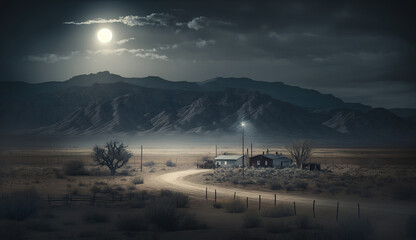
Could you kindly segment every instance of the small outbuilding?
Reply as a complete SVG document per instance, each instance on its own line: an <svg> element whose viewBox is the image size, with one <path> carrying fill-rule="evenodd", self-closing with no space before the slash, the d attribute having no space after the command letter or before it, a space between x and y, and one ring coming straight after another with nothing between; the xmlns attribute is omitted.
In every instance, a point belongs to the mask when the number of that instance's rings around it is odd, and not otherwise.
<svg viewBox="0 0 416 240"><path fill-rule="evenodd" d="M243 155L220 155L214 159L216 168L217 167L221 167L219 166L225 167L242 166Z"/></svg>
<svg viewBox="0 0 416 240"><path fill-rule="evenodd" d="M250 158L250 166L257 167L271 167L284 168L289 166L292 165L292 160L282 155L276 154L264 154L260 155L254 156Z"/></svg>

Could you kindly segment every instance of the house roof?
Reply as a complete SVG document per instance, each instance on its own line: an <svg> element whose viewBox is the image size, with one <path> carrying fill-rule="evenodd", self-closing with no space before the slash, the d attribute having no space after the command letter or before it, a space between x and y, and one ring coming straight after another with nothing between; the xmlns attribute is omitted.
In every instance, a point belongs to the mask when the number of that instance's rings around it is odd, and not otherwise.
<svg viewBox="0 0 416 240"><path fill-rule="evenodd" d="M221 155L217 157L216 156L215 160L226 160L235 161L243 157L243 155Z"/></svg>
<svg viewBox="0 0 416 240"><path fill-rule="evenodd" d="M287 161L291 161L292 160L286 157L281 155L271 154L263 154L265 155L260 155L266 157L273 160Z"/></svg>

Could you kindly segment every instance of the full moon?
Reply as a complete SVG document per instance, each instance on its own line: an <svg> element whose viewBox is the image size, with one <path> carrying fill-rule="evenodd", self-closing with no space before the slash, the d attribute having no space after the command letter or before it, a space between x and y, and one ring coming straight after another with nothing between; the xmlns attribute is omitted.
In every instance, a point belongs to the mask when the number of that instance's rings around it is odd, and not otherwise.
<svg viewBox="0 0 416 240"><path fill-rule="evenodd" d="M104 28L100 30L99 30L97 34L97 37L100 42L105 43L109 43L107 42L111 41L112 37L112 33L109 29L105 28Z"/></svg>

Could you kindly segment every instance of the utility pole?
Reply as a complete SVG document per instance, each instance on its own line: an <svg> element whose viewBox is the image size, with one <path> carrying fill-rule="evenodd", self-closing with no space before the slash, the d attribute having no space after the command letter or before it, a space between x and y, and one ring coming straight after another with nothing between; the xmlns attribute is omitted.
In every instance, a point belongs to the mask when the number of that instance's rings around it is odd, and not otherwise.
<svg viewBox="0 0 416 240"><path fill-rule="evenodd" d="M143 163L142 165L143 161L143 147L141 144L141 156L140 167L140 171L142 171L142 167Z"/></svg>
<svg viewBox="0 0 416 240"><path fill-rule="evenodd" d="M249 157L253 157L253 145L251 141L251 156Z"/></svg>
<svg viewBox="0 0 416 240"><path fill-rule="evenodd" d="M217 143L215 146L215 157L217 157Z"/></svg>
<svg viewBox="0 0 416 240"><path fill-rule="evenodd" d="M243 154L242 159L242 175L244 179L244 160L245 162L244 153L244 128L245 124L243 121L241 125L242 125L242 156Z"/></svg>

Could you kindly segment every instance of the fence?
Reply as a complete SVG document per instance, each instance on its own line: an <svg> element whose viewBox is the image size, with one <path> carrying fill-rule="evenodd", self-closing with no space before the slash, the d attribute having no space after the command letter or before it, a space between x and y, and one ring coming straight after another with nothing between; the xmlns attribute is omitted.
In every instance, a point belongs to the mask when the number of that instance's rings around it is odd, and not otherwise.
<svg viewBox="0 0 416 240"><path fill-rule="evenodd" d="M70 207L73 205L100 205L104 204L105 205L119 202L128 201L135 199L138 199L142 196L138 193L129 193L125 194L119 193L113 192L115 193L99 194L95 193L91 195L75 195L69 194L57 196L55 195L48 195L45 199L50 207L61 207L63 206Z"/></svg>

